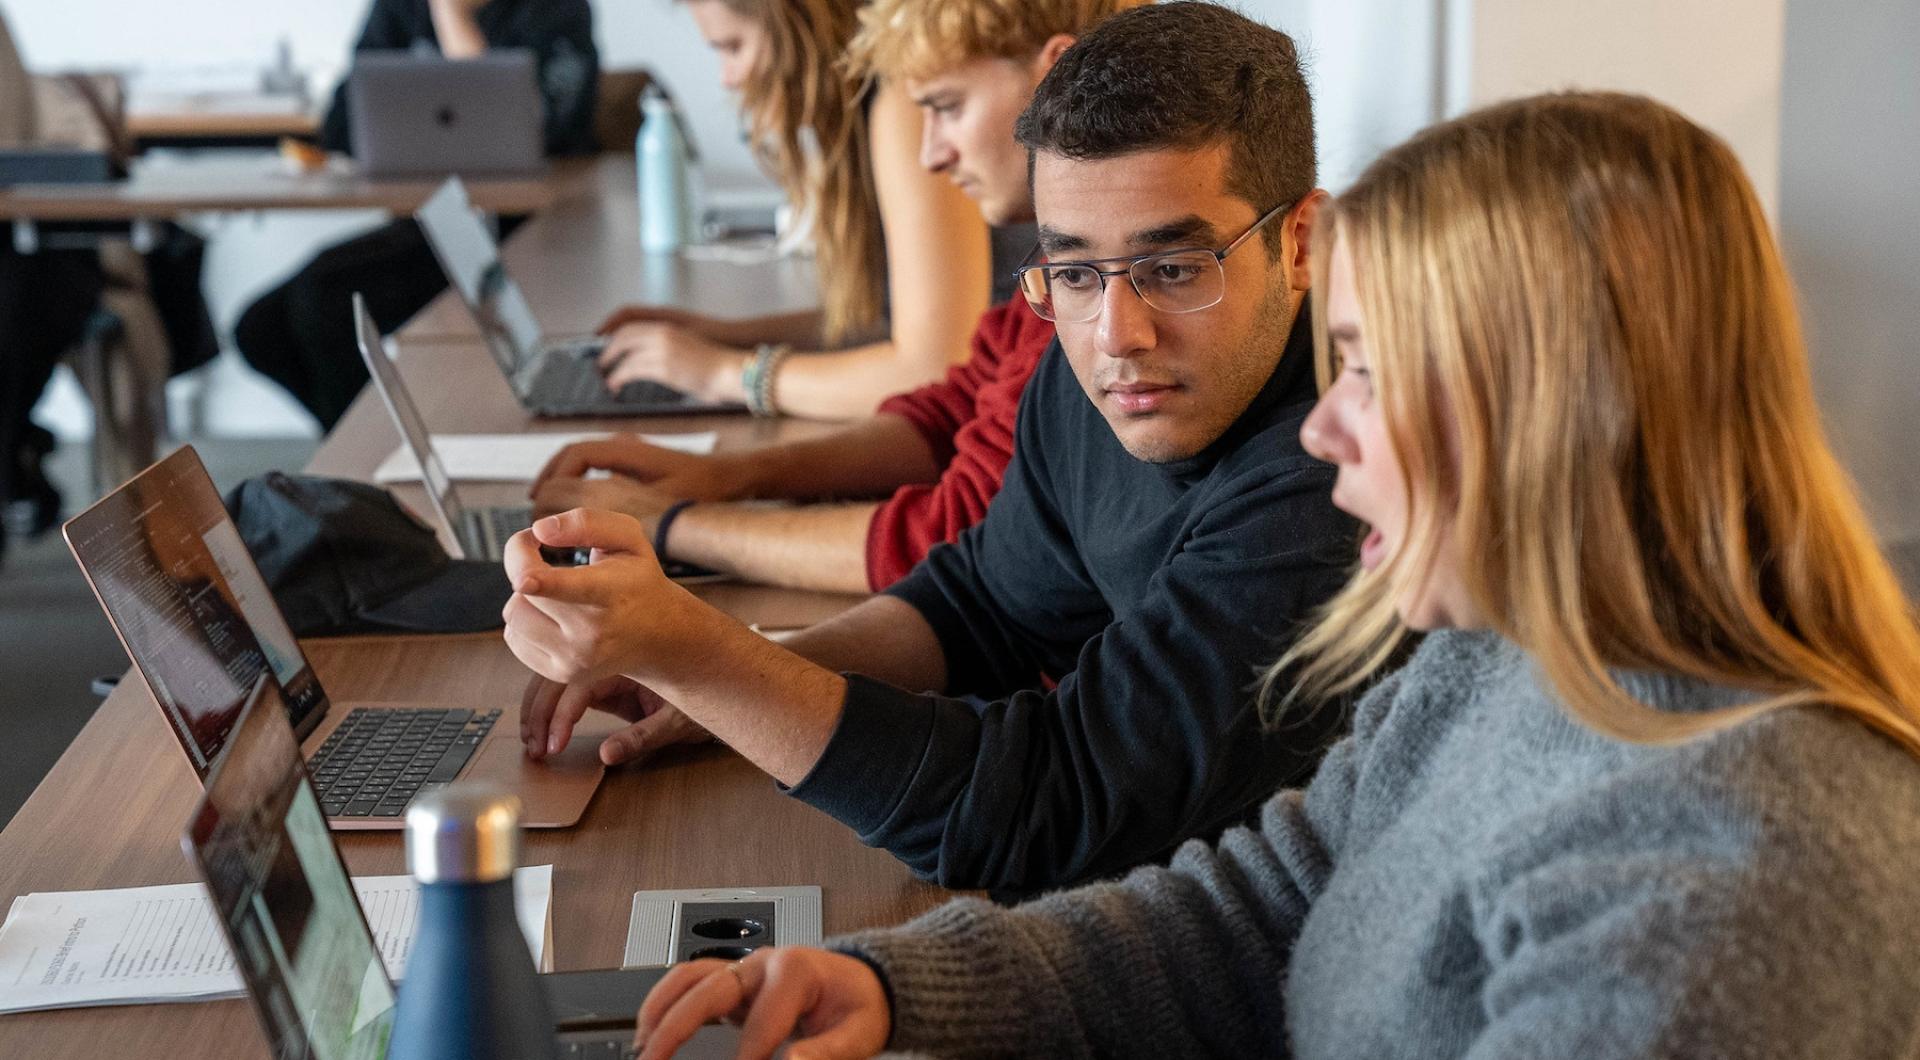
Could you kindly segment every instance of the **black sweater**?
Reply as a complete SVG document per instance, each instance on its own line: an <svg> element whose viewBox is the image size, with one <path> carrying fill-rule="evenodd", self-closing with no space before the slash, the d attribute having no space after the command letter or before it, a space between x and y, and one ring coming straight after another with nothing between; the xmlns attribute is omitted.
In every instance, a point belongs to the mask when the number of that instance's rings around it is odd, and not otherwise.
<svg viewBox="0 0 1920 1060"><path fill-rule="evenodd" d="M1148 464L1129 455L1079 386L1057 340L1044 356L1020 403L1013 460L984 520L929 557L889 593L916 607L944 647L951 695L916 694L851 675L842 717L822 757L792 794L831 814L935 883L1014 896L1117 872L1239 819L1282 785L1305 782L1341 720L1339 710L1321 710L1271 733L1260 724L1253 686L1303 620L1342 583L1355 551L1355 525L1329 501L1335 470L1304 452L1297 434L1315 396L1308 311L1303 307L1275 373L1244 414L1205 453L1175 464ZM1064 675L1051 692L1031 688L1039 673Z"/></svg>
<svg viewBox="0 0 1920 1060"><path fill-rule="evenodd" d="M543 107L545 148L549 155L579 154L594 151L593 120L598 88L598 56L592 33L592 12L587 0L490 0L474 17L490 49L526 49L534 52ZM440 51L427 0L375 0L353 51L422 51L436 55ZM343 78L323 121L319 140L327 150L345 152L351 147Z"/></svg>

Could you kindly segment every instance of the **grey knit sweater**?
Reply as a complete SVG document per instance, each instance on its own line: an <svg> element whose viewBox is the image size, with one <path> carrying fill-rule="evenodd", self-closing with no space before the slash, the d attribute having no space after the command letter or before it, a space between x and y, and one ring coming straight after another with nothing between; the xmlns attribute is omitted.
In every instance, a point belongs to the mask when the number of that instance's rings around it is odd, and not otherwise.
<svg viewBox="0 0 1920 1060"><path fill-rule="evenodd" d="M1189 842L1170 864L1007 910L972 900L954 902L899 929L849 936L834 943L882 968L894 1000L893 1048L946 1056L1645 1057L1887 1058L1920 1056L1920 765L1890 742L1832 710L1784 710L1679 747L1646 747L1607 740L1568 718L1520 650L1490 633L1438 633L1357 708L1354 735L1334 748L1309 789L1282 793L1264 807L1258 829L1232 830L1213 847ZM1752 698L1681 678L1627 676L1628 691L1666 710L1699 710Z"/></svg>

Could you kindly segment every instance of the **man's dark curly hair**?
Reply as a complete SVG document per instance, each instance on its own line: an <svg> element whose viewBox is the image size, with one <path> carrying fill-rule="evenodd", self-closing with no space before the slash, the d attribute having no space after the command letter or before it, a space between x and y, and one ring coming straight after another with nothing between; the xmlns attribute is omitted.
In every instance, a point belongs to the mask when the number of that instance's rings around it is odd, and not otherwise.
<svg viewBox="0 0 1920 1060"><path fill-rule="evenodd" d="M1183 0L1124 11L1099 23L1067 50L1044 78L1015 128L1016 139L1031 150L1075 160L1107 159L1141 151L1196 148L1223 141L1230 145L1227 188L1263 214L1274 206L1297 201L1312 191L1317 181L1311 96L1291 37L1214 3ZM1270 253L1280 253L1282 228L1274 224L1263 231Z"/></svg>

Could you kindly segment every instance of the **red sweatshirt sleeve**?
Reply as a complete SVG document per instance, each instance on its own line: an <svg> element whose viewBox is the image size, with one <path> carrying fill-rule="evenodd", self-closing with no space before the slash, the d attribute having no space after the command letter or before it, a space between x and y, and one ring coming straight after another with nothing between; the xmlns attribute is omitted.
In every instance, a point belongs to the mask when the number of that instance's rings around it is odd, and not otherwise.
<svg viewBox="0 0 1920 1060"><path fill-rule="evenodd" d="M971 356L939 382L887 399L878 411L905 417L925 438L944 471L935 483L904 486L878 509L868 529L867 568L871 587L878 592L906 575L934 545L954 540L962 530L980 520L998 490L1012 453L1015 419L1024 387L1054 336L1054 325L1037 317L1023 298L1016 296L984 313L973 335Z"/></svg>

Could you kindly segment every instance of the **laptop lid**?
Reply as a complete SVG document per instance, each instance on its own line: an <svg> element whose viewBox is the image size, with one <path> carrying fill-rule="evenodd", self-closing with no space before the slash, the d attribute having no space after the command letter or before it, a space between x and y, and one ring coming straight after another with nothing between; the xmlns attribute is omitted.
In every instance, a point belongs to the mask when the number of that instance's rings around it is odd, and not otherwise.
<svg viewBox="0 0 1920 1060"><path fill-rule="evenodd" d="M452 176L414 214L449 282L471 314L488 347L510 380L539 351L543 333L525 296L500 261L497 244L476 211L470 205L463 183Z"/></svg>
<svg viewBox="0 0 1920 1060"><path fill-rule="evenodd" d="M379 333L366 309L362 295L356 291L352 298L357 344L375 387L404 441L418 462L429 500L454 542L456 559L469 558L467 544L463 538L466 510L458 495L454 482L433 447L430 430L412 399L401 374L385 352Z"/></svg>
<svg viewBox="0 0 1920 1060"><path fill-rule="evenodd" d="M168 719L197 774L203 779L229 738L248 695L261 674L271 672L283 688L288 720L301 738L312 732L329 709L326 694L243 542L194 448L177 450L66 523L64 537L132 661Z"/></svg>
<svg viewBox="0 0 1920 1060"><path fill-rule="evenodd" d="M286 721L285 704L271 675L262 674L254 683L183 835L183 847L202 873L216 915L276 1060L380 1060L385 1057L395 1012L395 994L300 757L299 743Z"/></svg>
<svg viewBox="0 0 1920 1060"><path fill-rule="evenodd" d="M472 58L454 60L435 54L393 50L358 52L347 82L346 100L354 158L368 176L425 176L451 173L506 175L537 174L543 167L543 104L538 90L536 56L526 49L496 49Z"/></svg>

